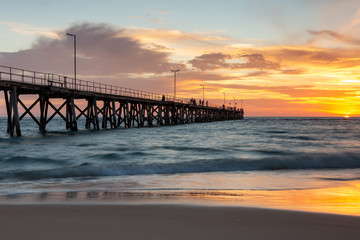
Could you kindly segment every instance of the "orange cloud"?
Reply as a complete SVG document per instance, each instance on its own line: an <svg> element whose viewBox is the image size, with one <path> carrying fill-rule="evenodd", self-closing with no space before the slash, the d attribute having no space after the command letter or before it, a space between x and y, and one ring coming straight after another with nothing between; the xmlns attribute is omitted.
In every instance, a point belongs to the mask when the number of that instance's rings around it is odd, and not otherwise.
<svg viewBox="0 0 360 240"><path fill-rule="evenodd" d="M200 56L196 56L193 60L187 61L194 67L202 71L220 69L229 69L233 70L240 69L279 69L281 64L273 62L264 59L263 55L255 53L253 54L248 54L233 56L227 54L219 53L212 53L210 54L204 54ZM231 59L231 62L226 61Z"/></svg>
<svg viewBox="0 0 360 240"><path fill-rule="evenodd" d="M338 41L350 44L356 45L360 45L360 39L349 35L337 33L338 32L328 30L320 31L315 31L309 30L309 34L310 33L317 36L325 37L329 37Z"/></svg>

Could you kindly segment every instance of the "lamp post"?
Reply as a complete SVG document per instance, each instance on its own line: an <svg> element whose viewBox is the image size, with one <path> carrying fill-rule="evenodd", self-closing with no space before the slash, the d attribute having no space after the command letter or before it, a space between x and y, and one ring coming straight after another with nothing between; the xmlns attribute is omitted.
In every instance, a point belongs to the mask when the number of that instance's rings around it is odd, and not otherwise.
<svg viewBox="0 0 360 240"><path fill-rule="evenodd" d="M169 70L174 73L174 99L176 96L176 73L180 71L180 69L176 69L178 70Z"/></svg>
<svg viewBox="0 0 360 240"><path fill-rule="evenodd" d="M225 92L223 92L224 96L224 107L225 105Z"/></svg>
<svg viewBox="0 0 360 240"><path fill-rule="evenodd" d="M74 86L75 84L74 88L76 89L76 36L75 34L67 33L67 36L73 37L74 41Z"/></svg>
<svg viewBox="0 0 360 240"><path fill-rule="evenodd" d="M199 85L203 87L203 103L204 101L204 86L206 85L203 84L201 84Z"/></svg>

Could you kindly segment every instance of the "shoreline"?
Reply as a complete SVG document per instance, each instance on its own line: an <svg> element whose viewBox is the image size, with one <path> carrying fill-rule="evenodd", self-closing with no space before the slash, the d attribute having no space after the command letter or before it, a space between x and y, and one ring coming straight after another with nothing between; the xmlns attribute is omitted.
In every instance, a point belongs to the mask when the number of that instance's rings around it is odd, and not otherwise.
<svg viewBox="0 0 360 240"><path fill-rule="evenodd" d="M325 239L329 240L336 239L358 239L360 235L360 217L330 214L248 207L206 206L175 204L92 204L75 204L69 203L61 204L57 203L51 204L24 204L0 204L0 229L2 238L7 239L89 239L215 239L318 239Z"/></svg>
<svg viewBox="0 0 360 240"><path fill-rule="evenodd" d="M0 194L0 205L51 205L55 204L62 205L150 205L158 204L163 205L187 205L217 207L244 207L296 211L314 213L334 214L360 217L360 211L358 202L360 197L353 194L343 194L357 188L349 186L341 186L333 188L313 189L291 190L268 191L260 190L217 190L213 189L203 190L133 190L111 191L98 190L76 191L65 191L22 193Z"/></svg>

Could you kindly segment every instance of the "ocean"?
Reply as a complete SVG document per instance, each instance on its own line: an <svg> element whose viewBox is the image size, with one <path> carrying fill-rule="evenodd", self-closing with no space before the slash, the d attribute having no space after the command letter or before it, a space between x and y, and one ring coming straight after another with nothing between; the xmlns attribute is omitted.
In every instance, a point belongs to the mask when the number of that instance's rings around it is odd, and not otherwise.
<svg viewBox="0 0 360 240"><path fill-rule="evenodd" d="M45 136L39 132L35 122L28 118L21 120L22 137L9 137L6 131L7 118L0 118L0 201L8 203L20 201L46 201L51 202L63 200L76 202L100 200L114 203L128 201L161 201L256 206L360 215L360 118L247 118L243 120L187 124L173 126L92 130L82 130L75 132L65 130L65 122L59 118L52 120L47 127ZM79 126L85 125L79 121Z"/></svg>

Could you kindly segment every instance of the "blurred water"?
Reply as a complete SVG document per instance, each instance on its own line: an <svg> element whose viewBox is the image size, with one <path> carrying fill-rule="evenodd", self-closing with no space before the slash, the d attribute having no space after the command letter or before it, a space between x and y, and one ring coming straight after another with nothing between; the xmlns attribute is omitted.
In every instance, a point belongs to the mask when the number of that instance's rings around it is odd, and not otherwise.
<svg viewBox="0 0 360 240"><path fill-rule="evenodd" d="M276 190L309 189L328 187L342 182L360 180L360 119L312 118L250 118L240 121L232 121L182 125L163 127L119 129L93 131L83 130L76 132L65 131L63 119L54 119L47 128L48 132L44 135L40 134L34 122L30 119L23 119L21 123L23 137L9 137L6 133L6 118L0 118L0 194L73 191L181 190Z"/></svg>

